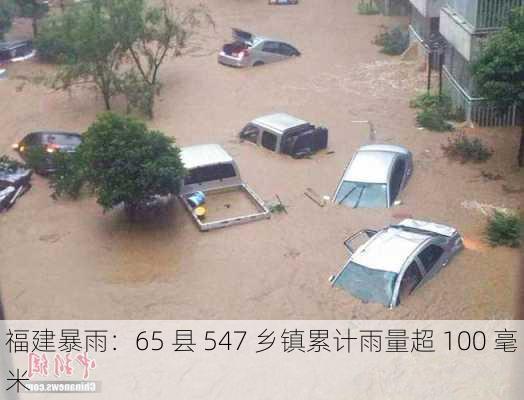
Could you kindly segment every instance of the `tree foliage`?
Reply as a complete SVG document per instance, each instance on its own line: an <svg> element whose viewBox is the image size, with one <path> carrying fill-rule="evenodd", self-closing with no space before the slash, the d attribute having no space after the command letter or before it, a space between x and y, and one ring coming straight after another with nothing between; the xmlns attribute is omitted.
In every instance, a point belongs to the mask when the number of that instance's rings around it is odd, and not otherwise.
<svg viewBox="0 0 524 400"><path fill-rule="evenodd" d="M20 16L30 18L32 21L33 37L37 38L38 34L38 21L46 15L49 10L49 7L47 3L40 0L15 0L18 7Z"/></svg>
<svg viewBox="0 0 524 400"><path fill-rule="evenodd" d="M154 200L156 196L164 196L178 193L185 171L180 158L180 150L174 145L174 140L158 131L149 131L145 124L131 117L120 116L110 113L104 113L89 128L85 134L83 142L78 148L71 160L64 159L52 180L56 195L76 195L84 183L95 193L98 203L106 210L123 203L131 212Z"/></svg>
<svg viewBox="0 0 524 400"><path fill-rule="evenodd" d="M3 39L4 35L8 32L11 27L15 9L14 1L10 0L0 0L0 40Z"/></svg>
<svg viewBox="0 0 524 400"><path fill-rule="evenodd" d="M118 93L118 70L121 63L122 51L104 7L102 0L95 0L66 9L63 15L54 16L47 21L43 28L40 36L35 43L43 60L59 62L61 65L52 85L57 89L69 89L73 86L81 84L94 84L101 93L107 110L111 109L111 98Z"/></svg>
<svg viewBox="0 0 524 400"><path fill-rule="evenodd" d="M486 98L494 104L502 111L506 111L511 106L515 104L520 108L522 132L518 161L520 166L524 166L524 6L512 12L506 26L499 32L495 34L488 40L479 57L473 66L473 73L480 95Z"/></svg>
<svg viewBox="0 0 524 400"><path fill-rule="evenodd" d="M149 117L153 117L154 101L160 90L159 72L161 66L168 56L180 56L188 46L188 40L202 23L214 23L202 5L182 11L174 10L167 1L158 6L148 6L144 0L93 0L92 2L75 6L65 11L63 15L58 15L48 19L36 44L40 54L45 60L62 64L55 87L62 89L67 89L74 85L93 82L102 94L107 109L111 109L111 97L122 93L128 100L128 110L137 109Z"/></svg>

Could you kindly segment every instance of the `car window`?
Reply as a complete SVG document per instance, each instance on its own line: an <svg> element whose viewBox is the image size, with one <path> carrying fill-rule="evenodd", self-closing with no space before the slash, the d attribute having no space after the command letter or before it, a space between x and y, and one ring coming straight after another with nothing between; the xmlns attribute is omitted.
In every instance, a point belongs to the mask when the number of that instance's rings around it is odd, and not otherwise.
<svg viewBox="0 0 524 400"><path fill-rule="evenodd" d="M270 150L274 151L276 150L277 136L267 131L263 131L262 138L262 146Z"/></svg>
<svg viewBox="0 0 524 400"><path fill-rule="evenodd" d="M409 266L405 272L400 285L399 292L398 298L401 303L406 297L410 295L420 282L422 279L422 275L417 264L414 260Z"/></svg>
<svg viewBox="0 0 524 400"><path fill-rule="evenodd" d="M279 46L279 53L287 56L291 56L296 54L296 49L295 49L291 46L284 43L280 43Z"/></svg>
<svg viewBox="0 0 524 400"><path fill-rule="evenodd" d="M30 146L37 145L42 143L40 134L33 133L28 135L23 139L23 144L26 146Z"/></svg>
<svg viewBox="0 0 524 400"><path fill-rule="evenodd" d="M343 288L351 293L351 294L365 302L374 302L389 306L392 298L395 282L397 277L396 273L367 268L354 262L350 262L339 275L334 283L334 286Z"/></svg>
<svg viewBox="0 0 524 400"><path fill-rule="evenodd" d="M188 171L188 175L184 181L186 185L192 184L201 183L234 177L236 176L236 172L232 164L219 164L209 166L194 168Z"/></svg>
<svg viewBox="0 0 524 400"><path fill-rule="evenodd" d="M257 144L257 140L259 132L259 128L253 125L249 124L241 131L240 136L240 138Z"/></svg>
<svg viewBox="0 0 524 400"><path fill-rule="evenodd" d="M436 265L436 261L440 258L444 251L440 246L436 245L430 245L424 249L418 256L425 269L427 273Z"/></svg>
<svg viewBox="0 0 524 400"><path fill-rule="evenodd" d="M81 139L78 135L64 134L46 134L44 138L44 142L50 144L52 143L63 146L76 146L81 143Z"/></svg>
<svg viewBox="0 0 524 400"><path fill-rule="evenodd" d="M387 207L386 185L384 184L367 183L359 182L344 181L341 185L336 194L335 202L338 204L342 204L346 206L355 208L359 207L366 208L383 208Z"/></svg>
<svg viewBox="0 0 524 400"><path fill-rule="evenodd" d="M278 42L266 41L263 46L262 51L266 52L279 54L280 48L279 44Z"/></svg>
<svg viewBox="0 0 524 400"><path fill-rule="evenodd" d="M404 159L398 159L395 163L392 173L390 183L390 203L392 204L395 200L400 190L400 188L404 174L406 164Z"/></svg>

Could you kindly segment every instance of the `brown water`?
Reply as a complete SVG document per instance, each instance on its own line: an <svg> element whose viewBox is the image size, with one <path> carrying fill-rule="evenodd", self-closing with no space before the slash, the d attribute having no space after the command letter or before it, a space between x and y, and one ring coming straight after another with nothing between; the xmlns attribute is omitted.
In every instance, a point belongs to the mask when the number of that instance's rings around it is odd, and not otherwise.
<svg viewBox="0 0 524 400"><path fill-rule="evenodd" d="M52 201L46 180L35 176L33 189L9 212L0 216L0 285L8 318L26 319L47 318L249 319L274 318L413 318L446 319L510 318L519 260L517 250L487 247L482 241L485 218L480 212L460 206L463 201L474 200L499 206L517 207L522 193L505 194L501 185L523 186L523 176L514 167L519 133L510 129L473 131L495 147L496 153L489 163L477 166L456 164L444 158L440 147L449 135L417 130L408 101L424 84L424 75L418 65L380 54L371 42L381 24L406 23L405 19L356 15L357 0L303 0L299 6L280 7L268 6L265 1L215 0L207 2L217 25L216 32L209 32L197 56L169 60L161 72L164 86L151 126L177 138L179 145L219 143L237 160L244 180L266 201L278 194L289 211L266 220L206 233L200 232L180 204L147 222L131 225L119 210L104 214L94 199ZM344 292L330 288L328 277L338 272L348 257L342 240L357 229L381 227L407 215L454 225L468 238L469 247L398 309L388 310L379 305L363 304ZM389 210L353 210L336 206L320 207L302 194L308 186L321 195L331 195L349 158L357 147L370 142L368 126L361 120L371 120L377 131L377 142L405 144L414 153L415 171L406 191L401 194L403 205ZM29 131L40 129L85 130L104 105L95 92L82 88L69 93L55 92L18 78L0 82L1 121L0 152L10 153L10 145ZM322 153L310 159L296 160L237 142L235 135L251 118L282 110L330 128L329 153ZM303 52L299 59L254 69L238 70L217 65L215 52L229 37L231 27L245 28L261 34L288 39ZM9 68L10 76L31 76L51 69L28 61ZM482 170L503 175L505 179L491 182L481 176Z"/></svg>

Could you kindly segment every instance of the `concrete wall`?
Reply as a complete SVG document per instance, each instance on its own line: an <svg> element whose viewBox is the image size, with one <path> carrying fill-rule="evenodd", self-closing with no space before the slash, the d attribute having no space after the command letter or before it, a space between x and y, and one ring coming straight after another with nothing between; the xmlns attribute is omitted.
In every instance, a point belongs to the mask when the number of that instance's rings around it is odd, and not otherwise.
<svg viewBox="0 0 524 400"><path fill-rule="evenodd" d="M440 12L440 8L446 3L446 0L410 0L412 6L416 8L423 16L428 17L439 17Z"/></svg>
<svg viewBox="0 0 524 400"><path fill-rule="evenodd" d="M445 8L441 10L440 17L440 32L450 44L454 46L459 53L468 61L471 61L472 51L472 36L470 31L466 27L464 21L457 16L452 16L448 10Z"/></svg>

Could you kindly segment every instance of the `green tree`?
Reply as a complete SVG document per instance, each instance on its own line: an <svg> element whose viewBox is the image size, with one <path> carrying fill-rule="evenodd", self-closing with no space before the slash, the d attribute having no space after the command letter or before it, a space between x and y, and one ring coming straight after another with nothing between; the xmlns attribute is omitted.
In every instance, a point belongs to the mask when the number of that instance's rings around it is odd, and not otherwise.
<svg viewBox="0 0 524 400"><path fill-rule="evenodd" d="M19 8L20 16L30 18L32 21L33 37L37 38L38 32L38 21L45 16L49 9L48 4L40 0L15 0Z"/></svg>
<svg viewBox="0 0 524 400"><path fill-rule="evenodd" d="M190 8L185 11L174 11L167 2L157 6L147 6L144 0L93 0L67 9L62 15L56 15L47 19L36 42L36 46L42 59L63 65L55 81L55 88L66 89L79 84L94 83L102 93L107 111L111 109L111 98L117 94L124 94L128 102L128 110L134 108L153 118L154 102L160 90L159 70L161 66L170 55L179 56L185 53L189 39L196 31L203 21L213 22L206 10L201 6Z"/></svg>
<svg viewBox="0 0 524 400"><path fill-rule="evenodd" d="M503 29L492 36L482 50L480 56L473 66L473 74L481 96L485 97L503 111L516 104L520 112L520 123L522 131L518 153L518 163L520 167L524 166L524 6L512 12L507 24Z"/></svg>
<svg viewBox="0 0 524 400"><path fill-rule="evenodd" d="M99 116L96 122L92 124L84 135L84 140L75 154L77 169L83 180L96 194L98 203L106 210L123 203L129 211L133 212L149 202L157 195L179 194L181 181L185 175L185 170L180 158L180 151L175 145L174 140L158 131L149 131L144 123L130 117L120 116L110 113L106 113ZM73 185L78 185L78 179L70 179Z"/></svg>
<svg viewBox="0 0 524 400"><path fill-rule="evenodd" d="M36 42L36 47L44 60L59 63L60 67L52 83L55 89L66 90L78 85L93 84L98 88L102 95L106 110L111 110L111 98L119 92L118 87L118 71L123 57L122 48L114 34L114 30L108 17L106 8L102 0L95 0L66 9L63 14L49 18L44 25Z"/></svg>
<svg viewBox="0 0 524 400"><path fill-rule="evenodd" d="M134 62L136 68L125 74L123 82L123 91L128 97L132 106L138 108L151 118L153 117L154 101L160 90L159 73L161 66L168 56L182 56L187 48L188 42L202 24L214 24L212 18L203 6L192 7L184 11L175 11L166 0L159 6L147 6L144 0L120 0L112 3L110 16L115 33L121 45ZM138 91L142 96L135 96Z"/></svg>
<svg viewBox="0 0 524 400"><path fill-rule="evenodd" d="M3 39L5 33L7 33L11 27L14 14L14 4L12 0L0 0L0 40Z"/></svg>

